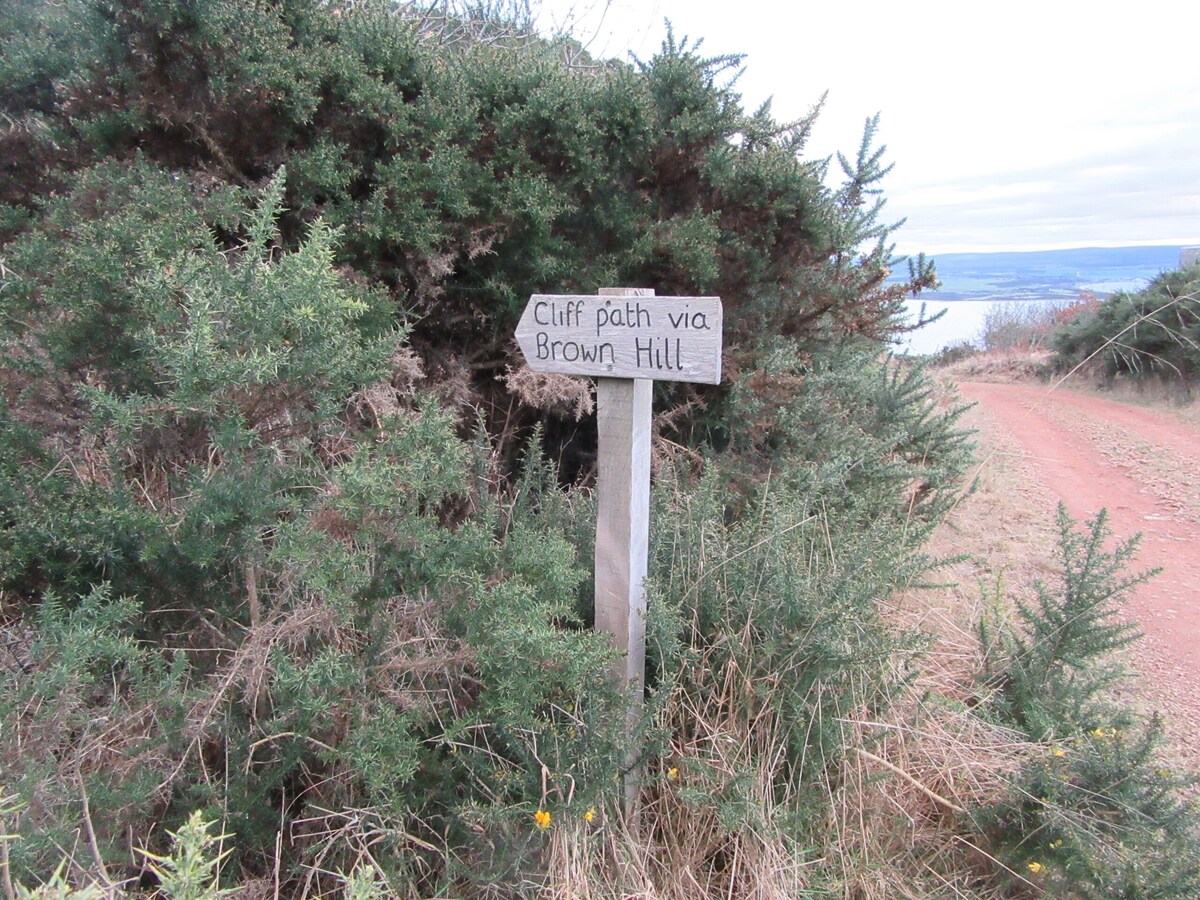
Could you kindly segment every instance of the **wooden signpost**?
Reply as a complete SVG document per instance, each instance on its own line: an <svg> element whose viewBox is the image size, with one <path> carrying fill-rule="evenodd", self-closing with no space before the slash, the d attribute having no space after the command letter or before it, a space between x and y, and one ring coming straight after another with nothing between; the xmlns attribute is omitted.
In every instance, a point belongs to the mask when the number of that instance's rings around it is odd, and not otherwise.
<svg viewBox="0 0 1200 900"><path fill-rule="evenodd" d="M645 603L642 584L647 570L649 507L652 380L667 380L718 384L721 376L722 306L718 297L656 297L652 289L603 288L598 295L532 295L516 329L516 338L530 368L534 371L596 377L598 430L597 529L595 552L595 627L612 635L615 647L623 653L616 675L640 705L644 686L645 648ZM630 799L637 786L628 778L625 795Z"/></svg>

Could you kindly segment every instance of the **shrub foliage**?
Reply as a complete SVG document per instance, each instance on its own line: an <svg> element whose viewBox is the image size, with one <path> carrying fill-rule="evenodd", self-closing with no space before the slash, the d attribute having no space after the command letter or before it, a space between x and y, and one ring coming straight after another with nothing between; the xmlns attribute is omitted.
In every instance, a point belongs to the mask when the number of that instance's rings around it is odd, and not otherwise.
<svg viewBox="0 0 1200 900"><path fill-rule="evenodd" d="M1121 619L1121 607L1131 589L1154 573L1130 576L1125 572L1137 540L1107 548L1111 534L1103 512L1079 533L1061 505L1058 517L1062 580L1057 586L1037 585L1037 604L1018 606L1018 623L993 623L980 629L988 659L989 713L1039 743L1038 752L1024 763L1009 792L983 811L978 820L1014 883L1032 884L1052 895L1091 898L1191 897L1200 889L1200 840L1194 803L1181 797L1184 781L1162 761L1162 727L1157 717L1146 719L1112 696L1110 688L1128 675L1113 659L1113 653L1137 637L1132 626Z"/></svg>
<svg viewBox="0 0 1200 900"><path fill-rule="evenodd" d="M1060 368L1067 369L1093 360L1106 379L1122 376L1133 378L1156 378L1190 387L1200 369L1200 268L1194 267L1160 274L1142 291L1116 293L1064 323L1055 334L1054 344Z"/></svg>
<svg viewBox="0 0 1200 900"><path fill-rule="evenodd" d="M555 827L593 821L618 798L632 748L641 772L675 771L721 789L713 850L696 863L713 885L733 885L727 850L758 833L743 775L754 769L781 809L796 848L822 829L821 781L835 771L845 711L887 701L892 655L912 645L877 614L880 599L927 564L913 552L952 496L969 451L953 411L938 410L922 372L885 359L901 297L934 281L923 261L903 285L885 285L890 250L878 187L886 172L870 121L857 153L841 159L842 184L826 188L827 162L802 157L814 115L792 124L743 110L732 87L736 58L707 58L673 35L650 61L592 61L573 40L523 34L503 9L361 3L146 0L1 0L0 36L0 705L5 884L45 882L51 890L87 871L103 886L185 882L209 891L210 877L294 894L330 892L348 871L360 890L411 896L533 891L549 876ZM721 294L727 314L725 385L660 388L651 694L642 720L628 722L624 694L609 680L612 648L588 627L594 433L579 396L520 390L512 327L530 292L650 285L661 294ZM731 723L753 707L780 740L734 774L722 773L703 729L688 715L724 698ZM210 855L210 825L230 842ZM184 835L206 852L180 856Z"/></svg>

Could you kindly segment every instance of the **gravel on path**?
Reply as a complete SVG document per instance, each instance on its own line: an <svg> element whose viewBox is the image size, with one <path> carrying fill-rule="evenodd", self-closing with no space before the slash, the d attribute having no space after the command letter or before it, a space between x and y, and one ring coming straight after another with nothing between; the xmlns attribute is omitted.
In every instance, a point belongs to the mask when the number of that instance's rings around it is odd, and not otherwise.
<svg viewBox="0 0 1200 900"><path fill-rule="evenodd" d="M1200 430L1165 411L1150 410L1062 388L1052 391L1043 386L975 382L956 385L964 399L980 404L973 414L980 427L981 457L1012 457L1022 472L1022 489L1031 504L1043 506L1049 523L1060 500L1080 523L1106 508L1114 535L1123 540L1139 533L1143 536L1134 563L1135 571L1161 567L1162 573L1136 588L1125 611L1145 636L1126 652L1126 662L1140 677L1132 683L1136 699L1147 712L1161 711L1177 757L1189 768L1200 772Z"/></svg>

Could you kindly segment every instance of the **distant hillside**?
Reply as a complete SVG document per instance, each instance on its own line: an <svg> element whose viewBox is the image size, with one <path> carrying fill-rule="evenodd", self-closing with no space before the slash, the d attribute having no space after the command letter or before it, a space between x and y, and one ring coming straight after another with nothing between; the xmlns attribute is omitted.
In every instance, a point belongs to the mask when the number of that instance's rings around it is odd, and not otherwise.
<svg viewBox="0 0 1200 900"><path fill-rule="evenodd" d="M1085 289L1104 296L1119 290L1137 290L1146 286L1153 277L1179 265L1180 246L1139 246L1110 248L1090 248L1029 252L973 253L940 254L934 257L941 286L938 291L924 292L921 297L934 300L1071 300Z"/></svg>

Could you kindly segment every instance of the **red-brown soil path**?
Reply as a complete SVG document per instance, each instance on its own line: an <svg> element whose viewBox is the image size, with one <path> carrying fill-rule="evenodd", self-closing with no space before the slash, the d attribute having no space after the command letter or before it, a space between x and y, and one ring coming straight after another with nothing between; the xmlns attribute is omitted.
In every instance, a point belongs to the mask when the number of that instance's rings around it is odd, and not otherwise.
<svg viewBox="0 0 1200 900"><path fill-rule="evenodd" d="M958 383L963 398L980 403L982 413L996 425L1009 449L1023 457L1022 469L1036 480L1036 496L1046 505L1048 516L1061 500L1075 519L1082 521L1106 507L1112 530L1123 539L1140 532L1143 537L1134 564L1136 571L1161 567L1162 573L1136 589L1126 611L1145 636L1131 650L1127 661L1142 676L1138 683L1145 707L1163 712L1183 762L1200 771L1200 430L1169 413L1146 409L1074 391L1022 384Z"/></svg>

